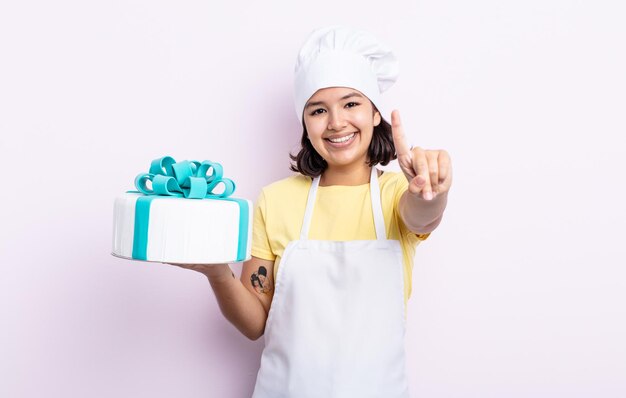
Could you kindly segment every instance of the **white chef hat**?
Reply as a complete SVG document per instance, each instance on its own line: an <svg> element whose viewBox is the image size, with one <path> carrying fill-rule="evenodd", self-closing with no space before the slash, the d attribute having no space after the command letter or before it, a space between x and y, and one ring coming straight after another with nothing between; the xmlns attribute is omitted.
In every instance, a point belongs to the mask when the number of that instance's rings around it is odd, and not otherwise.
<svg viewBox="0 0 626 398"><path fill-rule="evenodd" d="M388 46L366 31L358 30L343 26L335 25L314 30L300 50L295 67L294 95L297 117L302 121L304 107L311 96L320 89L330 87L349 87L358 90L370 99L378 109L383 117L388 120L381 108L380 94L393 85L397 79L399 70L397 59Z"/></svg>

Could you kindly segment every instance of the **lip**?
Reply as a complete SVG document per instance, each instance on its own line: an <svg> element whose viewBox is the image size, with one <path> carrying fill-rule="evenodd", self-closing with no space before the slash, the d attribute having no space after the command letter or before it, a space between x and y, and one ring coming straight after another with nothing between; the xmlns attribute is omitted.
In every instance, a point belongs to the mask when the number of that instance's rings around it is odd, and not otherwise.
<svg viewBox="0 0 626 398"><path fill-rule="evenodd" d="M355 139L359 133L357 130L353 132L342 134L337 134L324 138L327 144L333 147L339 148L347 146L351 144ZM354 136L348 140L349 141L337 143L330 141L331 139L335 139L342 138L350 136L350 134Z"/></svg>

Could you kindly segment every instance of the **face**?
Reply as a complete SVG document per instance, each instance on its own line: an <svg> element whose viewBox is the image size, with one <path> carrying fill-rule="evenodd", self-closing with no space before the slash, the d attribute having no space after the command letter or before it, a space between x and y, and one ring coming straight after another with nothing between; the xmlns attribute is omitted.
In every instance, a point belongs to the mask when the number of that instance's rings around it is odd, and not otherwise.
<svg viewBox="0 0 626 398"><path fill-rule="evenodd" d="M328 164L329 168L333 168L360 165L366 166L368 149L373 135L373 130L381 121L380 113L375 110L370 100L357 90L344 87L332 87L318 90L310 99L305 107L303 115L305 125L309 139L316 150Z"/></svg>

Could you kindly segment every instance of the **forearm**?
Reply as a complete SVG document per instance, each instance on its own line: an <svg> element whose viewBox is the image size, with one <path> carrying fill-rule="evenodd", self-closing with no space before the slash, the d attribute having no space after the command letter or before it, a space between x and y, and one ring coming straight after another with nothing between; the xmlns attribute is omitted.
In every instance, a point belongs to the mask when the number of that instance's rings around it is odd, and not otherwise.
<svg viewBox="0 0 626 398"><path fill-rule="evenodd" d="M267 315L260 301L249 290L245 288L240 280L234 277L229 266L225 264L215 267L205 274L209 281L218 303L220 309L225 318L230 322L243 334L252 340L256 340L263 334Z"/></svg>
<svg viewBox="0 0 626 398"><path fill-rule="evenodd" d="M447 192L439 194L432 200L425 200L418 194L412 194L407 190L402 196L399 203L399 210L401 218L407 227L413 232L423 234L432 232L438 226L442 219L447 203Z"/></svg>

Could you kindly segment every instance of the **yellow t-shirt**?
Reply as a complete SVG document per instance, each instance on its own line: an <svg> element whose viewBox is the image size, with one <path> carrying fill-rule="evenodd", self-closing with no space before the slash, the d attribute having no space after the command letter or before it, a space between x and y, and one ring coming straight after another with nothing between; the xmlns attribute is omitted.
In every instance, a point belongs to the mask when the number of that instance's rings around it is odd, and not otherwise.
<svg viewBox="0 0 626 398"><path fill-rule="evenodd" d="M253 228L252 255L265 260L274 260L274 281L277 274L280 261L287 244L291 241L299 239L308 195L312 180L308 177L298 174L273 183L263 188L255 206ZM319 186L309 232L309 239L342 241L353 240L376 240L370 195L369 183L356 186ZM400 172L384 172L379 178L382 205L388 239L399 240L403 251L404 267L404 290L405 304L410 296L414 253L418 243L427 238L429 234L416 234L407 229L402 221L398 211L398 204L401 196L408 188L407 178Z"/></svg>

